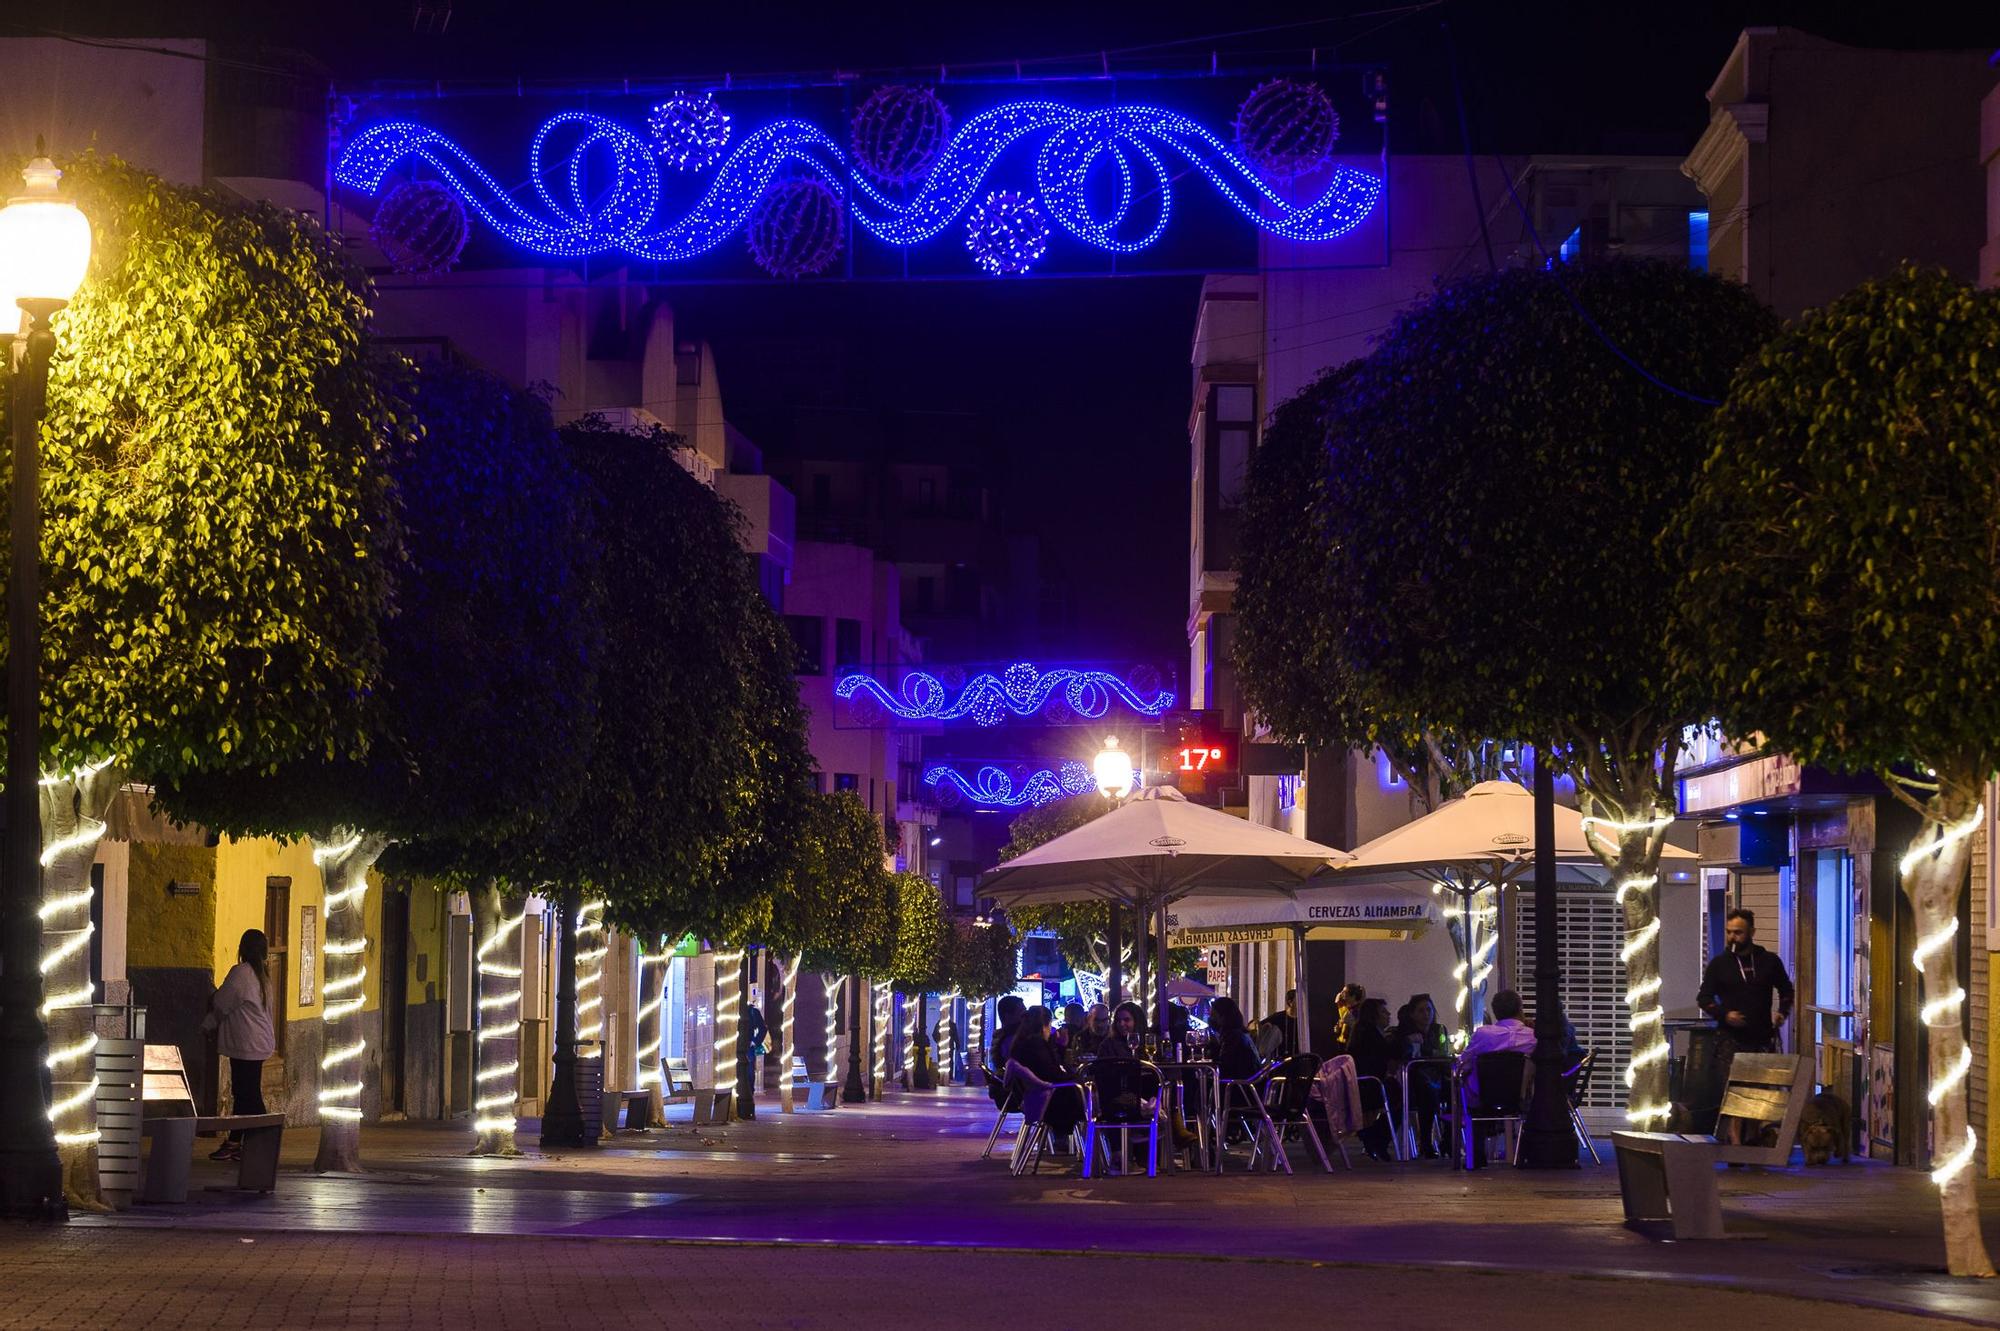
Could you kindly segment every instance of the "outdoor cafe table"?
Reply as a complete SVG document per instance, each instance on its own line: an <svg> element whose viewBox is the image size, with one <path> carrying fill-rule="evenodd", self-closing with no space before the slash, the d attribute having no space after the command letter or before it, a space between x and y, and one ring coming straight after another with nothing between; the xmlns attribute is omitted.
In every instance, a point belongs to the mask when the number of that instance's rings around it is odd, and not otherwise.
<svg viewBox="0 0 2000 1331"><path fill-rule="evenodd" d="M1168 1121L1168 1138L1163 1155L1170 1173L1177 1169L1178 1152L1173 1147L1172 1128L1183 1119L1193 1121L1197 1134L1199 1156L1206 1163L1211 1143L1216 1144L1216 1172L1220 1172L1221 1127L1210 1122L1211 1115L1219 1111L1220 1100L1217 1065L1207 1061L1165 1061L1146 1059L1160 1073L1162 1094L1158 1110ZM1190 1077L1195 1080L1199 1102L1194 1115L1186 1113L1187 1082ZM1095 1058L1087 1056L1078 1060L1079 1077L1087 1080L1087 1069Z"/></svg>

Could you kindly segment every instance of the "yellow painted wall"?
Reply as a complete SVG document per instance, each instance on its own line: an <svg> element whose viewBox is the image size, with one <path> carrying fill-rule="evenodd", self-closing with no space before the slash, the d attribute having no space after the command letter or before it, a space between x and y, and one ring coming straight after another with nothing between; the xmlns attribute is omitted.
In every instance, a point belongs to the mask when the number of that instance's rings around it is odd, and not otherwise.
<svg viewBox="0 0 2000 1331"><path fill-rule="evenodd" d="M215 950L217 886L216 849L201 846L136 843L130 844L127 913L127 968L195 968L210 965ZM199 894L182 896L170 895L170 883L196 884Z"/></svg>
<svg viewBox="0 0 2000 1331"><path fill-rule="evenodd" d="M213 964L218 983L236 959L236 949L243 930L264 926L267 878L289 876L290 940L293 970L286 1001L286 1020L319 1019L325 974L323 948L326 936L324 912L325 884L322 872L313 859L311 841L284 843L269 839L234 840L225 838L217 849ZM379 877L370 872L371 889L366 898L369 976L364 985L365 1010L376 1008L379 995L379 968L376 963L382 897ZM309 1007L298 1004L299 922L302 906L312 906L315 918L314 1001Z"/></svg>

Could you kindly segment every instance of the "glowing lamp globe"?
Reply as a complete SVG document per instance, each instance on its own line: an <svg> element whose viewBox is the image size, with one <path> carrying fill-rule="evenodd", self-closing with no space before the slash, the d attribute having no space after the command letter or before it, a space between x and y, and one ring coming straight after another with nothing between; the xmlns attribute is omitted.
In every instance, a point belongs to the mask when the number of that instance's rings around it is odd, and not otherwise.
<svg viewBox="0 0 2000 1331"><path fill-rule="evenodd" d="M1106 739L1104 748L1094 757L1093 772L1098 790L1107 798L1116 799L1126 796L1135 785L1136 774L1130 756L1123 751L1115 736Z"/></svg>
<svg viewBox="0 0 2000 1331"><path fill-rule="evenodd" d="M16 302L33 300L67 303L82 282L92 249L90 224L79 209L59 196L57 188L62 172L46 157L37 157L22 171L26 191L12 198L0 213L0 296L7 300L3 320L15 314Z"/></svg>

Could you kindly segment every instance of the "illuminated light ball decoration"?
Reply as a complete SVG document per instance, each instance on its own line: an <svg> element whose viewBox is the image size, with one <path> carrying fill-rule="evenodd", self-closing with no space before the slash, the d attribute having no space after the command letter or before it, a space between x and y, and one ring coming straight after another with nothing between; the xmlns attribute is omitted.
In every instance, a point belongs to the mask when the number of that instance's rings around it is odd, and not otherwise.
<svg viewBox="0 0 2000 1331"><path fill-rule="evenodd" d="M793 279L826 271L838 258L844 242L844 218L841 200L822 179L808 176L796 176L774 181L755 206L748 221L747 241L755 263L774 276Z"/></svg>
<svg viewBox="0 0 2000 1331"><path fill-rule="evenodd" d="M966 247L976 265L989 274L997 276L1026 274L1046 255L1051 226L1034 198L1015 191L994 191L972 210L967 222Z"/></svg>
<svg viewBox="0 0 2000 1331"><path fill-rule="evenodd" d="M950 138L951 116L938 95L930 88L905 85L891 85L875 89L854 114L850 128L850 138L854 159L863 172L885 185L902 186L918 182L931 170Z"/></svg>
<svg viewBox="0 0 2000 1331"><path fill-rule="evenodd" d="M1240 104L1234 124L1235 141L1241 154L1267 176L1284 180L1310 173L1326 164L1339 137L1339 116L1326 92L1318 84L1277 77L1258 86Z"/></svg>
<svg viewBox="0 0 2000 1331"><path fill-rule="evenodd" d="M398 273L413 275L438 275L453 268L470 236L470 221L460 196L445 185L431 181L414 181L397 186L384 200L374 215L370 235Z"/></svg>
<svg viewBox="0 0 2000 1331"><path fill-rule="evenodd" d="M673 97L654 106L647 117L646 128L660 156L675 172L690 173L705 170L721 158L731 138L731 119L715 103L711 95L678 93Z"/></svg>

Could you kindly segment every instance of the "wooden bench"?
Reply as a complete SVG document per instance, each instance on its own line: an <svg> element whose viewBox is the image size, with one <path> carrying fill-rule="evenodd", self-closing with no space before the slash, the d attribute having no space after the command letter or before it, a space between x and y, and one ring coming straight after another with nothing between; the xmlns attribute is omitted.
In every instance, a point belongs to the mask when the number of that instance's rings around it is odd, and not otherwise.
<svg viewBox="0 0 2000 1331"><path fill-rule="evenodd" d="M190 1165L198 1133L240 1132L242 1137L236 1186L239 1190L269 1193L274 1190L285 1119L282 1113L235 1115L146 1118L142 1133L154 1142L146 1165L140 1199L148 1203L185 1204L188 1195Z"/></svg>
<svg viewBox="0 0 2000 1331"><path fill-rule="evenodd" d="M151 1203L181 1204L187 1201L190 1165L198 1133L241 1132L242 1139L237 1188L267 1193L274 1190L285 1119L284 1114L197 1116L178 1046L145 1044L142 1065L142 1108L157 1104L177 1111L143 1118L142 1135L154 1142L146 1162L139 1200Z"/></svg>
<svg viewBox="0 0 2000 1331"><path fill-rule="evenodd" d="M652 1126L653 1089L649 1087L641 1089L607 1090L602 1092L602 1121L607 1131L644 1131Z"/></svg>
<svg viewBox="0 0 2000 1331"><path fill-rule="evenodd" d="M1800 1055L1738 1053L1730 1062L1720 1109L1719 1128L1732 1118L1758 1134L1767 1125L1777 1126L1776 1140L1770 1145L1728 1142L1704 1135L1620 1131L1612 1134L1619 1170L1621 1193L1627 1222L1671 1220L1675 1238L1725 1238L1715 1166L1722 1163L1782 1167L1788 1164L1801 1114L1812 1093L1813 1066Z"/></svg>

